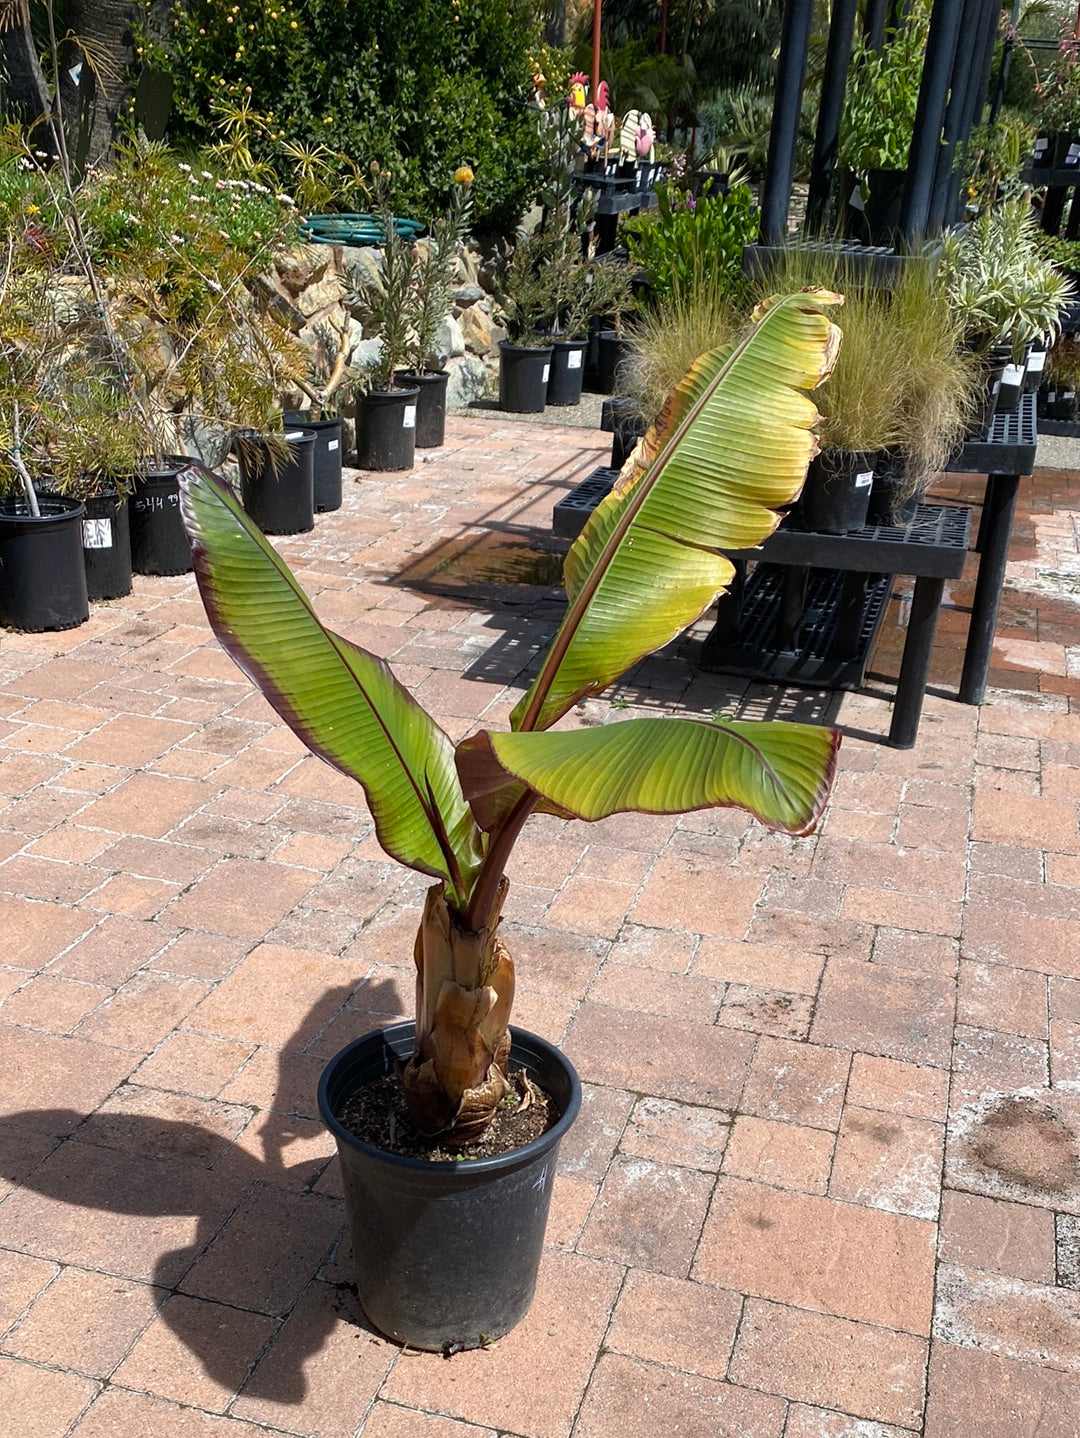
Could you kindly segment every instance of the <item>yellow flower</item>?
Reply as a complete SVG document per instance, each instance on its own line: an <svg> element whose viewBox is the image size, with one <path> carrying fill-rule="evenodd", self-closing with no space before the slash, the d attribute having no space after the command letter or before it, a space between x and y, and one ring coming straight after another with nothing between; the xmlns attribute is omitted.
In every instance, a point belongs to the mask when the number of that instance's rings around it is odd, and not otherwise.
<svg viewBox="0 0 1080 1438"><path fill-rule="evenodd" d="M31 203L26 205L25 209L25 213L31 215L39 213L39 207Z"/></svg>
<svg viewBox="0 0 1080 1438"><path fill-rule="evenodd" d="M468 165L464 165L457 168L454 173L454 178L455 182L463 186L470 186L474 180L474 172Z"/></svg>

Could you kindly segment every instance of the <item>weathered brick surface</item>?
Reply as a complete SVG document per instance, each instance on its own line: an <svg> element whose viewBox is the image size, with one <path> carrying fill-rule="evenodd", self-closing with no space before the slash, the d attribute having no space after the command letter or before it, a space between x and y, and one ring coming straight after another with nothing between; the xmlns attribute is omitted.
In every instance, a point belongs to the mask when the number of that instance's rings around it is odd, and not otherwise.
<svg viewBox="0 0 1080 1438"><path fill-rule="evenodd" d="M695 638L640 667L621 691L635 713L827 713L847 729L833 801L816 835L771 835L733 809L674 817L618 815L592 827L543 816L528 829L511 862L506 934L518 966L517 1020L563 1043L586 1083L583 1113L562 1149L537 1297L526 1323L492 1348L452 1358L402 1351L369 1330L352 1294L340 1172L313 1098L325 1057L367 1029L410 1012L413 935L426 883L385 860L361 789L308 755L210 638L191 577L147 580L64 635L0 634L0 1403L33 1438L284 1433L362 1438L735 1438L1073 1438L1080 1429L1080 830L1080 611L1052 583L1078 566L1080 480L1045 470L1023 484L987 703L976 710L955 703L976 564L946 594L918 746L904 753L883 745L907 607L890 602L868 691L828 699L699 673ZM454 738L507 717L561 611L553 591L435 566L464 548L550 528L550 504L605 455L606 438L589 429L472 415L450 417L448 443L404 475L347 474L344 505L309 534L275 541L333 626L388 658ZM942 497L981 503L981 479L947 476ZM603 701L588 702L583 722L610 717Z"/></svg>

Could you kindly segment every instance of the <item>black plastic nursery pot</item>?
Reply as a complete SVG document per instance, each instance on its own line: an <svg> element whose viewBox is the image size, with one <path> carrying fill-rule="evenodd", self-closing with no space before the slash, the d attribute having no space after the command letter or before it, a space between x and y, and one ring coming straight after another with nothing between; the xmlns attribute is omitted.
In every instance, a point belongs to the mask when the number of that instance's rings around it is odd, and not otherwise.
<svg viewBox="0 0 1080 1438"><path fill-rule="evenodd" d="M501 410L517 413L540 413L545 409L552 356L552 345L526 346L500 341L499 402Z"/></svg>
<svg viewBox="0 0 1080 1438"><path fill-rule="evenodd" d="M804 527L814 533L841 534L860 529L866 522L872 484L878 452L854 452L828 449L822 451L810 464L800 502L800 513Z"/></svg>
<svg viewBox="0 0 1080 1438"><path fill-rule="evenodd" d="M1023 393L1036 393L1042 383L1048 349L1046 339L1039 336L1032 344L1027 354L1024 374Z"/></svg>
<svg viewBox="0 0 1080 1438"><path fill-rule="evenodd" d="M620 367L630 354L630 342L615 331L601 331L597 337L597 380L598 392L605 394L612 394L616 391Z"/></svg>
<svg viewBox="0 0 1080 1438"><path fill-rule="evenodd" d="M886 452L881 455L872 481L866 519L867 523L873 525L896 525L908 523L915 515L918 505L918 495L905 493L905 479L902 456Z"/></svg>
<svg viewBox="0 0 1080 1438"><path fill-rule="evenodd" d="M559 408L580 405L583 385L585 353L588 346L588 340L555 340L552 345L552 355L546 395L546 403Z"/></svg>
<svg viewBox="0 0 1080 1438"><path fill-rule="evenodd" d="M419 389L415 433L415 448L430 448L442 446L445 440L446 400L449 373L444 371L419 373L401 372L397 377L401 384Z"/></svg>
<svg viewBox="0 0 1080 1438"><path fill-rule="evenodd" d="M316 436L313 454L314 482L314 508L316 513L335 511L342 506L342 421L340 417L315 420L309 419L304 411L286 411L282 417L286 428L301 428L313 430Z"/></svg>
<svg viewBox="0 0 1080 1438"><path fill-rule="evenodd" d="M1077 416L1077 397L1075 389L1063 386L1059 388L1049 387L1046 391L1041 408L1045 418L1054 421L1073 422Z"/></svg>
<svg viewBox="0 0 1080 1438"><path fill-rule="evenodd" d="M1052 167L1058 169L1080 169L1080 138L1073 130L1059 132L1055 133L1051 162Z"/></svg>
<svg viewBox="0 0 1080 1438"><path fill-rule="evenodd" d="M355 1138L336 1118L341 1106L357 1088L391 1071L413 1051L414 1024L410 1021L371 1032L336 1054L323 1072L318 1089L319 1112L337 1143L351 1234L358 1296L368 1318L379 1331L400 1343L426 1350L447 1352L482 1346L512 1329L529 1310L539 1266L559 1145L579 1111L582 1088L573 1068L561 1052L538 1036L512 1027L511 1068L525 1068L533 1080L551 1095L562 1114L553 1127L529 1144L500 1156L454 1162L433 1162L391 1154Z"/></svg>
<svg viewBox="0 0 1080 1438"><path fill-rule="evenodd" d="M265 534L284 535L308 532L314 527L314 456L317 434L313 428L286 430L288 457L284 458L260 437L238 439L235 449L239 464L242 501L246 512Z"/></svg>
<svg viewBox="0 0 1080 1438"><path fill-rule="evenodd" d="M73 628L88 620L89 610L82 546L82 521L86 510L82 502L62 497L39 497L40 516L31 515L26 499L15 497L0 498L0 625L13 629L35 632Z"/></svg>
<svg viewBox="0 0 1080 1438"><path fill-rule="evenodd" d="M907 173L904 169L870 169L867 177L868 191L865 203L864 214L870 243L874 245L891 245L895 242L900 225L903 193Z"/></svg>
<svg viewBox="0 0 1080 1438"><path fill-rule="evenodd" d="M127 497L116 493L88 497L84 502L86 512L82 524L82 546L89 601L98 601L122 597L130 593L132 585L132 563L130 529L130 504Z"/></svg>
<svg viewBox="0 0 1080 1438"><path fill-rule="evenodd" d="M170 457L161 469L154 469L136 479L131 500L130 522L132 565L135 574L154 576L173 576L190 572L193 566L190 547L181 517L178 475L187 462L184 457Z"/></svg>
<svg viewBox="0 0 1080 1438"><path fill-rule="evenodd" d="M1017 361L1010 349L1005 349L1003 353L994 358L1001 363L1001 371L994 402L994 413L1013 413L1017 409L1024 386L1026 366L1026 355Z"/></svg>
<svg viewBox="0 0 1080 1438"><path fill-rule="evenodd" d="M414 465L419 388L414 383L406 388L387 390L372 389L357 397L356 406L357 441L357 463L362 469L384 472L410 470Z"/></svg>

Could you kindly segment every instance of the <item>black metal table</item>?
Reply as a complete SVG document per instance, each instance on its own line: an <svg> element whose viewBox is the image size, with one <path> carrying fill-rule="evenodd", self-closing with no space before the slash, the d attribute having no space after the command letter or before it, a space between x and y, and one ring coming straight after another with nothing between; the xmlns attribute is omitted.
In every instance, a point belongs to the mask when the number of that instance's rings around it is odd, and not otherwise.
<svg viewBox="0 0 1080 1438"><path fill-rule="evenodd" d="M962 506L920 505L913 520L903 525L869 525L845 535L816 534L785 523L758 548L730 554L739 569L753 562L755 571L745 583L737 584L702 649L701 668L831 687L853 687L861 683L867 659L885 610L894 574L916 577L888 739L894 747L909 748L915 744L927 682L938 613L946 579L962 575L968 544L970 510ZM761 614L754 613L758 593L772 590Z"/></svg>
<svg viewBox="0 0 1080 1438"><path fill-rule="evenodd" d="M986 474L987 481L977 543L980 558L958 698L964 703L978 705L984 699L1016 505L1020 479L1033 471L1037 446L1036 395L1024 394L1015 413L995 416L986 439L968 442L947 468L953 472Z"/></svg>
<svg viewBox="0 0 1080 1438"><path fill-rule="evenodd" d="M814 686L853 687L860 683L867 656L884 613L892 574L910 574L916 579L889 737L895 747L912 747L916 740L944 580L961 576L968 545L970 511L962 506L921 505L915 519L907 526L867 526L849 535L817 535L785 523L761 547L731 555L743 577L704 646L702 666ZM1020 479L1033 469L1037 441L1034 395L1024 395L1015 413L996 416L986 436L966 443L947 468L952 472L986 474L987 480L977 546L980 558L958 698L969 705L983 702ZM573 539L618 476L615 469L599 467L554 507L553 532Z"/></svg>

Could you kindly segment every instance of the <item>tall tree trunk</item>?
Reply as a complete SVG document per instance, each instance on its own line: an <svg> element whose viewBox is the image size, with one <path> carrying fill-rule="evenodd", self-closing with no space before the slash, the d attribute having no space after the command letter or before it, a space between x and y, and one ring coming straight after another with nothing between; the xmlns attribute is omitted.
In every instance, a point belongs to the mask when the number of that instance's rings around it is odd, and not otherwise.
<svg viewBox="0 0 1080 1438"><path fill-rule="evenodd" d="M97 163L107 156L114 138L117 117L131 90L125 72L136 60L132 26L143 8L128 0L69 0L66 22L72 38L60 40L60 99L69 151L76 172L81 174L87 163Z"/></svg>
<svg viewBox="0 0 1080 1438"><path fill-rule="evenodd" d="M40 63L29 24L28 8L18 0L0 0L0 62L5 73L0 79L0 102L7 113L33 132L33 140L36 145L53 153L53 146L48 125L50 102L49 88Z"/></svg>

